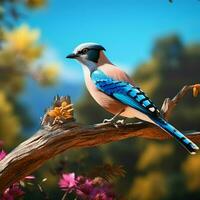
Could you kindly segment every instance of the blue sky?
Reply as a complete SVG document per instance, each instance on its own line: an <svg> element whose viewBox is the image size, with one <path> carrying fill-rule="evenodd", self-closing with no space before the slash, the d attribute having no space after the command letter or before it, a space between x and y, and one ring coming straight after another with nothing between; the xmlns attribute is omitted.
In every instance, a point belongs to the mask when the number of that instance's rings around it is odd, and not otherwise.
<svg viewBox="0 0 200 200"><path fill-rule="evenodd" d="M107 54L114 63L121 65L122 68L129 72L140 63L145 61L150 57L153 44L156 38L173 33L178 33L184 42L193 42L200 41L200 2L197 0L174 0L173 4L169 3L168 0L84 0L49 0L47 7L33 12L27 12L27 18L23 21L29 23L31 27L41 29L41 42L47 45L48 49L46 55L46 59L58 59L63 68L63 75L66 75L66 79L77 81L82 81L82 73L78 63L65 59L66 54L70 53L75 46L83 42L96 42L102 44L107 50Z"/></svg>

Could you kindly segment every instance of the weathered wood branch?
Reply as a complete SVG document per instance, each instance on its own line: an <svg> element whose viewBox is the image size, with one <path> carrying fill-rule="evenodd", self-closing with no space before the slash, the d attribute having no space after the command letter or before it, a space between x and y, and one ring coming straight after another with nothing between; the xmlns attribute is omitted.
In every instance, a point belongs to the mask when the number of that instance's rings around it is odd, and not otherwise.
<svg viewBox="0 0 200 200"><path fill-rule="evenodd" d="M170 117L172 112L180 101L181 101L184 96L189 92L195 88L197 88L198 91L200 87L199 83L194 85L186 85L179 91L175 97L171 99L169 98L167 98L165 99L161 108L161 112L162 112L165 119L168 120L169 120Z"/></svg>
<svg viewBox="0 0 200 200"><path fill-rule="evenodd" d="M42 122L42 128L34 135L22 143L6 156L0 163L0 191L2 191L13 183L22 179L26 176L31 174L48 160L57 155L69 149L76 148L91 147L116 141L118 141L132 137L140 137L159 140L170 139L169 135L167 134L159 128L151 124L147 123L128 124L117 128L108 123L106 124L99 124L88 126L86 126L76 123L73 118L73 108L68 98L57 98L52 106L45 115ZM200 143L200 132L187 133L190 139L196 143ZM168 117L175 106L171 104L165 103L164 114L170 110ZM178 102L183 96L185 95L178 95ZM176 98L171 101L177 102Z"/></svg>

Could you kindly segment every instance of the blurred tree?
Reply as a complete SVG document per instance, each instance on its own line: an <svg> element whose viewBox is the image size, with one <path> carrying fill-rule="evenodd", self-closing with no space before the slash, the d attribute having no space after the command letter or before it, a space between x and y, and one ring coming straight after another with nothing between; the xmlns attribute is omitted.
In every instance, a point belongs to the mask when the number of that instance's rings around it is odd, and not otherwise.
<svg viewBox="0 0 200 200"><path fill-rule="evenodd" d="M165 196L167 192L167 186L165 181L166 177L164 177L162 173L158 172L152 172L142 177L137 177L134 181L130 194L130 199L139 200L147 200L151 199L158 200Z"/></svg>
<svg viewBox="0 0 200 200"><path fill-rule="evenodd" d="M37 9L46 5L47 1L48 0L0 0L0 25L1 29L10 28L14 27L17 20L21 19L19 18L23 18L26 16L22 11L21 12L22 8L33 9Z"/></svg>
<svg viewBox="0 0 200 200"><path fill-rule="evenodd" d="M194 157L188 157L186 161L183 163L182 168L183 171L185 175L186 179L186 185L188 186L188 190L193 192L198 191L199 191L200 187L200 170L199 172L200 164L200 155L198 155Z"/></svg>
<svg viewBox="0 0 200 200"><path fill-rule="evenodd" d="M13 141L10 139L17 134L20 130L21 127L20 124L18 117L14 114L14 112L12 104L7 100L5 92L0 90L0 120L1 120L0 124L0 128L1 138L3 138L6 142L11 143L13 143L9 141ZM2 134L3 133L5 134Z"/></svg>
<svg viewBox="0 0 200 200"><path fill-rule="evenodd" d="M53 63L43 63L41 58L45 49L44 45L39 43L40 31L35 29L31 29L28 25L24 24L15 28L14 28L16 17L13 13L20 17L22 16L17 14L20 8L20 4L23 4L28 7L35 8L44 5L45 1L43 0L12 1L0 1L0 11L2 10L0 21L1 25L0 34L1 43L0 54L0 137L2 141L3 139L8 148L9 147L17 142L17 141L23 135L18 135L25 128L31 124L31 119L28 113L28 109L23 105L22 105L18 99L18 95L22 92L25 86L27 77L30 77L34 79L43 86L54 84L58 73L58 65ZM12 27L10 30L10 23L12 23Z"/></svg>
<svg viewBox="0 0 200 200"><path fill-rule="evenodd" d="M140 65L132 76L134 80L143 90L147 92L157 105L161 105L165 97L173 97L180 88L184 85L199 82L199 77L198 73L196 73L199 69L200 61L199 57L200 53L200 45L198 44L184 46L182 42L178 36L174 35L165 38L159 39L155 42L153 49L153 55L150 61ZM191 95L184 99L184 100L177 108L174 113L171 121L180 129L187 130L200 128L197 118L200 114L198 99L194 99Z"/></svg>
<svg viewBox="0 0 200 200"><path fill-rule="evenodd" d="M26 0L25 3L29 8L38 8L45 5L47 2L46 0Z"/></svg>
<svg viewBox="0 0 200 200"><path fill-rule="evenodd" d="M168 71L171 67L173 71L173 68L179 67L180 62L183 57L183 45L179 37L175 35L171 36L164 39L159 39L157 40L155 45L154 46L152 55L155 60L163 67L160 69Z"/></svg>
<svg viewBox="0 0 200 200"><path fill-rule="evenodd" d="M166 160L166 158L168 158L173 155L173 146L169 144L161 144L151 142L144 150L140 157L138 161L137 166L139 170L144 170L158 166L158 168L162 167L159 165L163 164L164 160Z"/></svg>

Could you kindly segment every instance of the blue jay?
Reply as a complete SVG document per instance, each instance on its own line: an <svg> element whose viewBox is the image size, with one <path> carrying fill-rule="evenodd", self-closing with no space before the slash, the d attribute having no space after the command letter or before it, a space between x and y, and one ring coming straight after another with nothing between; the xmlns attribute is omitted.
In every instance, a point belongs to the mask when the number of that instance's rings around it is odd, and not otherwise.
<svg viewBox="0 0 200 200"><path fill-rule="evenodd" d="M142 120L152 123L156 125L172 136L181 144L193 155L200 148L169 123L164 120L161 115L157 107L153 103L139 87L137 87L127 74L111 63L104 53L105 49L104 47L98 44L94 43L84 43L75 48L74 52L66 57L68 58L75 59L79 61L82 65L86 84L87 88L91 95L96 101L102 107L109 112L115 115L110 121L112 121L119 115L124 117L131 118L135 117Z"/></svg>

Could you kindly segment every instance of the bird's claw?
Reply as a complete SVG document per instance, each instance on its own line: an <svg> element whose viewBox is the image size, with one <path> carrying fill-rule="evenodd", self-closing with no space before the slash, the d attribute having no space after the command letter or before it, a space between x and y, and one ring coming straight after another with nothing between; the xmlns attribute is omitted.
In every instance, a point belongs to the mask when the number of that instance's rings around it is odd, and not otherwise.
<svg viewBox="0 0 200 200"><path fill-rule="evenodd" d="M123 126L126 125L126 119L120 119L122 120L118 120L116 123Z"/></svg>
<svg viewBox="0 0 200 200"><path fill-rule="evenodd" d="M118 128L118 126L117 122L114 122L116 121L112 118L110 119L105 119L104 118L103 123L107 123L111 124L117 128Z"/></svg>
<svg viewBox="0 0 200 200"><path fill-rule="evenodd" d="M112 123L113 121L112 117L111 119L105 119L104 118L103 123Z"/></svg>
<svg viewBox="0 0 200 200"><path fill-rule="evenodd" d="M112 119L105 119L104 118L103 123L109 123L116 127L116 128L120 128L118 127L126 124L125 122L125 119L115 121L115 120L111 118Z"/></svg>

